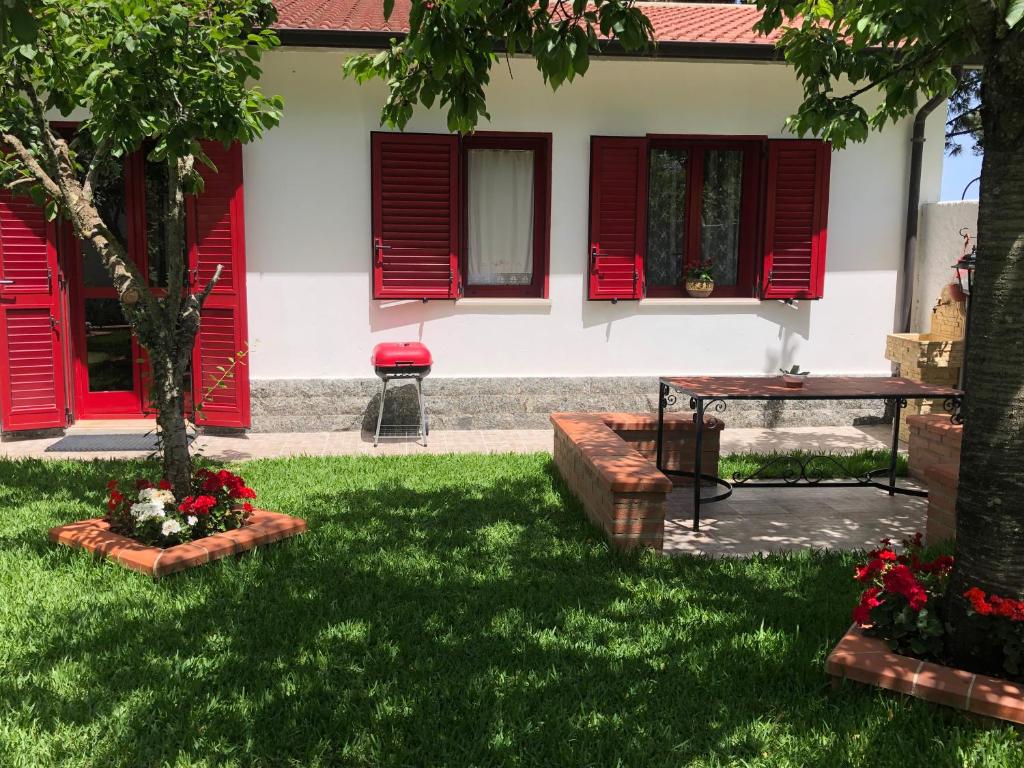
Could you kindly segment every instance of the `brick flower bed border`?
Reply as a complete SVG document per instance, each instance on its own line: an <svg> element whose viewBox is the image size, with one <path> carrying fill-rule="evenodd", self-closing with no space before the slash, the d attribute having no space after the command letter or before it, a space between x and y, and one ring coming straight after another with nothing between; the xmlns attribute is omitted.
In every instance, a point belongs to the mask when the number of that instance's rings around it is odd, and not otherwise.
<svg viewBox="0 0 1024 768"><path fill-rule="evenodd" d="M52 528L49 532L50 541L96 553L130 569L144 573L155 579L177 572L202 565L221 558L247 551L259 546L303 533L308 528L304 520L289 515L262 510L254 510L245 525L239 528L163 549L142 544L133 539L111 532L108 524L101 518L88 519Z"/></svg>
<svg viewBox="0 0 1024 768"><path fill-rule="evenodd" d="M857 625L853 625L830 654L826 663L826 670L836 684L846 679L899 692L934 703L952 707L975 714L1024 725L1024 686L997 678L965 671L897 654L892 651L884 640L866 636Z"/></svg>

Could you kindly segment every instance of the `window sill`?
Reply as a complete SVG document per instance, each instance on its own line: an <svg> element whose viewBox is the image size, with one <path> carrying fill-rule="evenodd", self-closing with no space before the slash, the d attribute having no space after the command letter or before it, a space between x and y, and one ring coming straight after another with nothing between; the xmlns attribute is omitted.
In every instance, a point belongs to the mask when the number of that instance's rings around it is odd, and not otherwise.
<svg viewBox="0 0 1024 768"><path fill-rule="evenodd" d="M550 298L526 298L504 297L478 297L474 298L461 298L456 301L456 306L481 307L550 307L552 303Z"/></svg>
<svg viewBox="0 0 1024 768"><path fill-rule="evenodd" d="M758 306L763 303L763 299L746 297L698 298L676 297L667 297L665 298L646 298L639 301L640 307L673 306L699 306L706 305L718 307L729 307Z"/></svg>

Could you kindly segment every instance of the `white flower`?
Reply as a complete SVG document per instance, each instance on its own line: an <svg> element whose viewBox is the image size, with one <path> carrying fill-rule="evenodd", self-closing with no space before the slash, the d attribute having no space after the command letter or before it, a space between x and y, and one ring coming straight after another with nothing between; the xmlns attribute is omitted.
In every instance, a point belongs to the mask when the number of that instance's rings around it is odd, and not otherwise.
<svg viewBox="0 0 1024 768"><path fill-rule="evenodd" d="M144 488L139 493L139 501L146 503L158 503L162 505L174 505L175 499L171 491L157 488Z"/></svg>
<svg viewBox="0 0 1024 768"><path fill-rule="evenodd" d="M195 526L198 521L198 516L187 516L186 521L189 526Z"/></svg>
<svg viewBox="0 0 1024 768"><path fill-rule="evenodd" d="M177 533L181 531L181 525L177 520L169 519L164 521L161 527L161 534L166 537Z"/></svg>
<svg viewBox="0 0 1024 768"><path fill-rule="evenodd" d="M140 522L154 518L165 518L164 503L152 502L139 502L131 506L130 511L136 520Z"/></svg>

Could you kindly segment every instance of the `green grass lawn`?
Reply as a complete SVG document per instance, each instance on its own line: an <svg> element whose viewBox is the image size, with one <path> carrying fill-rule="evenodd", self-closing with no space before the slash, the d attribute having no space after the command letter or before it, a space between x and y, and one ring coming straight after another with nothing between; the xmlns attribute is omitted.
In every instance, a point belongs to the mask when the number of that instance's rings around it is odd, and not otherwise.
<svg viewBox="0 0 1024 768"><path fill-rule="evenodd" d="M106 478L135 470L124 463L0 462L0 766L23 766L619 765L630 766L1024 766L1024 742L1009 727L980 725L959 713L851 684L832 692L823 671L825 656L847 627L854 595L853 555L809 553L738 561L612 554L555 477L547 455L277 459L238 465L267 507L308 519L307 535L159 582L45 541L49 526L97 514Z"/></svg>

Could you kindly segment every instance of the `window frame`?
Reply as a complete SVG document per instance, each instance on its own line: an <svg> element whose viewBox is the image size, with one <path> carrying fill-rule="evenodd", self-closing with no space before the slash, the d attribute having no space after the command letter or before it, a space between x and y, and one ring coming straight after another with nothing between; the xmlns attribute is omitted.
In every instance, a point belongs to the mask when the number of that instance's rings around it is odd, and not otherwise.
<svg viewBox="0 0 1024 768"><path fill-rule="evenodd" d="M737 280L736 285L721 285L716 282L711 298L754 297L758 296L760 262L759 253L764 197L763 183L767 136L740 136L647 134L647 165L649 174L651 151L657 149L687 150L687 156L685 249L683 265L684 276L677 286L653 286L646 280L647 250L647 227L649 220L650 195L645 191L645 241L643 254L645 298L668 298L685 297L685 269L699 262L701 238L701 210L705 152L717 150L744 152L741 200Z"/></svg>
<svg viewBox="0 0 1024 768"><path fill-rule="evenodd" d="M551 182L551 133L480 131L462 138L459 149L460 234L458 288L458 298L547 298L549 289ZM534 223L533 246L533 280L527 285L470 285L468 281L469 213L468 152L479 149L530 150L534 152Z"/></svg>

